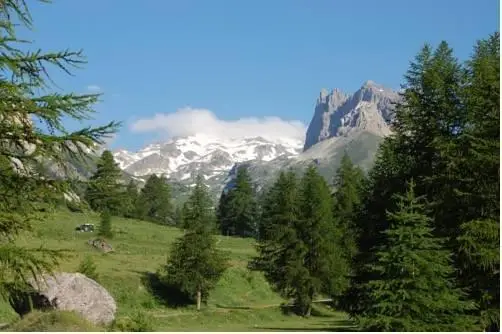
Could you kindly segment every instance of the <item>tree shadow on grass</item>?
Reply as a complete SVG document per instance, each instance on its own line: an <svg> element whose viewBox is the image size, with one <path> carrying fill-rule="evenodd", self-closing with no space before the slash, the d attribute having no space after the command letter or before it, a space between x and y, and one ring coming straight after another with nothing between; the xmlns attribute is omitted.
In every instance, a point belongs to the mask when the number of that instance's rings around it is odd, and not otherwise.
<svg viewBox="0 0 502 334"><path fill-rule="evenodd" d="M179 290L177 287L171 286L162 281L157 273L154 273L146 271L134 271L135 273L139 273L141 276L141 281L147 290L160 304L173 308L185 307L191 304L193 304L191 300L188 295Z"/></svg>
<svg viewBox="0 0 502 334"><path fill-rule="evenodd" d="M218 308L232 310L252 310L252 307L244 306L227 306L219 304L214 305Z"/></svg>
<svg viewBox="0 0 502 334"><path fill-rule="evenodd" d="M279 306L282 314L287 315L296 315L300 316L302 315L301 310L297 305L284 303ZM316 305L312 306L311 315L312 317L323 318L331 318L333 315L326 311ZM329 306L331 305L328 303L316 303L319 304L323 304Z"/></svg>
<svg viewBox="0 0 502 334"><path fill-rule="evenodd" d="M304 327L286 327L288 326L282 327L255 327L258 329L265 331L305 331L309 332L312 331L335 332L355 332L359 331L352 321L348 320L338 320L333 322L323 321L319 323L323 325L315 328L311 328L307 325Z"/></svg>
<svg viewBox="0 0 502 334"><path fill-rule="evenodd" d="M279 306L282 313L282 314L287 315L296 315L300 316L302 315L301 310L297 305L291 304L282 304ZM311 311L311 316L313 317L317 317L326 318L331 317L333 316L322 311L315 307L313 307Z"/></svg>

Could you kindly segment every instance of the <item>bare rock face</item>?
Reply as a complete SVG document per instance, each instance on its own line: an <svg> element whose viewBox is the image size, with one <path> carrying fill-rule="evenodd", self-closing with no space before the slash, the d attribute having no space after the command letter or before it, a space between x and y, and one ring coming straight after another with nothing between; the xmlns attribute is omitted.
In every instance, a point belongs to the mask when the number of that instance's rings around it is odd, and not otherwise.
<svg viewBox="0 0 502 334"><path fill-rule="evenodd" d="M348 136L353 132L367 131L379 136L383 137L391 133L389 124L393 116L393 104L399 100L399 96L397 92L371 81L366 81L359 90L352 95L347 95L336 89L329 93L325 90L322 90L317 100L314 115L309 125L306 136L304 151L308 150L312 146L324 140L334 137L339 137Z"/></svg>
<svg viewBox="0 0 502 334"><path fill-rule="evenodd" d="M47 275L37 281L33 279L29 282L35 291L30 296L32 300L34 309L40 309L44 310L53 309L67 311L73 311L81 315L82 317L95 324L108 325L115 319L116 304L113 298L104 287L93 280L80 273L57 273L53 276ZM19 299L12 305L18 314L24 315L30 311L25 297L23 300Z"/></svg>

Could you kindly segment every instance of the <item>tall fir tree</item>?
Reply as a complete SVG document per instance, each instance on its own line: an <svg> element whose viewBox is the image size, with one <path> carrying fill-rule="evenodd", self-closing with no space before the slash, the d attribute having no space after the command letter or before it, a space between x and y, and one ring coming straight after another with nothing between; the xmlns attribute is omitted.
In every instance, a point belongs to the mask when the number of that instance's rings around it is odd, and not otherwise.
<svg viewBox="0 0 502 334"><path fill-rule="evenodd" d="M358 166L354 166L349 156L346 151L341 161L340 167L337 170L334 180L334 185L335 191L333 195L334 199L334 205L333 214L336 223L341 230L343 247L342 247L346 254L347 259L350 260L354 257L357 251L357 246L356 242L358 232L355 220L362 201L362 195L365 179L364 172Z"/></svg>
<svg viewBox="0 0 502 334"><path fill-rule="evenodd" d="M112 226L112 222L110 213L105 210L101 212L100 219L101 217L100 223L98 227L98 235L107 238L111 238L113 237Z"/></svg>
<svg viewBox="0 0 502 334"><path fill-rule="evenodd" d="M363 309L358 316L364 331L461 331L480 330L473 319L467 312L475 308L474 303L463 300L465 294L455 286L455 277L450 252L443 247L443 241L433 236L432 220L425 214L425 206L422 202L423 198L415 196L413 182L410 183L405 196L397 195L397 211L387 213L389 227L381 232L384 236L374 249L375 261L366 265L373 278L364 284L369 296Z"/></svg>
<svg viewBox="0 0 502 334"><path fill-rule="evenodd" d="M122 206L122 210L124 217L129 218L135 218L137 211L137 203L139 195L138 188L136 184L131 180L128 184L126 188L124 193Z"/></svg>
<svg viewBox="0 0 502 334"><path fill-rule="evenodd" d="M402 193L402 180L413 178L416 182L416 193L426 198L434 220L434 235L445 239L447 249L452 252L457 274L457 284L469 291L469 295L479 306L479 310L473 312L486 329L499 330L499 215L499 37L497 33L488 39L479 42L472 58L465 67L460 65L445 41L434 50L426 46L411 65L407 74L401 101L396 107L393 135L385 139L373 168L358 223L361 233L358 241L359 249L356 273L353 278L350 292L345 299L349 302L346 308L354 315L359 314L362 307L369 302L362 286L371 278L371 273L367 272L365 264L375 261L371 248L380 242L380 232L388 228L385 211L394 211L394 204L390 199L393 193Z"/></svg>
<svg viewBox="0 0 502 334"><path fill-rule="evenodd" d="M184 223L183 214L183 207L182 205L178 205L175 210L175 226L180 227L178 228L183 228Z"/></svg>
<svg viewBox="0 0 502 334"><path fill-rule="evenodd" d="M224 189L220 196L216 212L216 216L218 227L222 235L228 236L236 234L232 226L232 220L230 216L230 202L229 191L228 189Z"/></svg>
<svg viewBox="0 0 502 334"><path fill-rule="evenodd" d="M25 288L24 282L31 277L52 271L61 255L59 252L42 248L33 248L16 242L16 238L20 233L29 232L34 223L39 223L45 219L41 209L47 209L47 203L53 203L52 198L61 198L70 188L68 181L50 178L45 163L49 160L65 170L68 155L77 160L84 160L86 150L103 143L103 138L116 131L118 124L112 122L106 126L70 131L63 125L63 120L68 119L81 121L90 117L94 111L92 107L99 95L84 95L51 93L50 65L54 65L68 74L74 65L81 65L85 62L80 52L65 51L59 52L28 51L29 42L16 36L19 29L32 28L32 21L26 1L2 1L0 8L0 191L0 295L11 298L10 292ZM19 42L26 46L18 50Z"/></svg>
<svg viewBox="0 0 502 334"><path fill-rule="evenodd" d="M349 272L347 258L343 255L348 252L343 249L342 242L344 235L342 226L333 219L331 194L327 182L318 172L316 166L310 166L306 171L301 181L300 190L300 219L296 227L297 234L300 241L299 246L303 254L301 260L305 269L302 279L303 285L299 298L303 315L310 316L312 304L314 296L324 293L337 297L345 290L348 285L347 276Z"/></svg>
<svg viewBox="0 0 502 334"><path fill-rule="evenodd" d="M337 296L344 290L347 284L346 276L348 268L340 246L340 231L333 221L332 212L332 203L329 189L326 182L317 172L314 166L307 170L300 185L293 172L281 173L277 181L268 192L264 201L262 221L262 235L258 247L259 254L250 265L252 269L263 271L267 280L284 297L294 299L298 314L310 316L314 296L322 293Z"/></svg>
<svg viewBox="0 0 502 334"><path fill-rule="evenodd" d="M223 235L234 235L246 237L258 237L258 206L251 179L246 167L242 166L238 168L235 182L235 186L226 193L222 194L220 201L218 212L218 218L221 231Z"/></svg>
<svg viewBox="0 0 502 334"><path fill-rule="evenodd" d="M365 281L371 279L372 274L366 271L366 264L375 262L375 255L371 250L382 238L381 232L389 227L385 212L395 210L395 203L391 200L394 193L405 193L403 181L412 178L416 181L416 194L426 196L434 219L435 235L447 237L447 248L454 252L454 247L451 242L460 226L459 220L449 219L444 208L445 182L437 182L435 176L445 171L449 163L442 157L442 149L446 143L451 143L458 135L458 130L465 113L460 99L465 82L465 74L446 42L441 42L434 51L429 45L425 45L412 63L406 75L400 102L395 105L395 118L392 125L394 133L385 139L380 147L375 164L370 173L360 212L357 217L358 239L358 254L355 260L354 273L350 290L346 298L346 310L353 314L359 314L359 308L367 303L363 287Z"/></svg>
<svg viewBox="0 0 502 334"><path fill-rule="evenodd" d="M462 285L470 291L470 295L479 305L479 315L485 330L500 332L500 275L499 271L500 261L500 178L499 174L500 166L499 154L500 148L500 40L498 32L476 43L473 55L466 65L469 81L465 93L465 104L467 111L466 124L457 142L443 150L445 157L452 162L444 176L445 184L452 185L450 175L454 175L457 180L450 189L453 206L452 210L456 213L455 219L462 221L457 239L459 254L457 261Z"/></svg>
<svg viewBox="0 0 502 334"><path fill-rule="evenodd" d="M200 174L197 178L195 187L183 210L183 220L186 233L173 244L165 271L164 281L170 285L178 288L196 301L197 310L200 310L202 300L207 298L210 291L216 284L227 267L226 260L222 253L216 249L215 240L212 234L215 230L215 218L209 194Z"/></svg>
<svg viewBox="0 0 502 334"><path fill-rule="evenodd" d="M93 211L102 212L106 211L113 215L122 215L124 198L124 187L120 181L121 175L121 171L117 163L115 163L113 155L109 150L105 150L101 156L97 163L97 169L93 176L89 179L86 195L86 199Z"/></svg>
<svg viewBox="0 0 502 334"><path fill-rule="evenodd" d="M173 224L173 211L172 207L170 189L165 177L161 176L151 175L142 189L137 202L137 207L138 218L162 224Z"/></svg>
<svg viewBox="0 0 502 334"><path fill-rule="evenodd" d="M182 228L189 230L203 229L209 233L215 232L216 226L216 222L213 207L213 202L208 194L208 190L204 183L204 178L199 174L196 179L196 185L187 201L184 203L182 211ZM202 224L206 224L207 226L202 227Z"/></svg>
<svg viewBox="0 0 502 334"><path fill-rule="evenodd" d="M285 298L297 298L296 288L302 283L296 280L299 271L302 270L301 266L296 255L296 251L299 241L296 230L300 217L298 180L293 172L288 172L281 172L277 180L264 195L262 214L261 234L260 239L257 245L258 256L251 261L249 266L253 270L257 270L262 271L270 285Z"/></svg>

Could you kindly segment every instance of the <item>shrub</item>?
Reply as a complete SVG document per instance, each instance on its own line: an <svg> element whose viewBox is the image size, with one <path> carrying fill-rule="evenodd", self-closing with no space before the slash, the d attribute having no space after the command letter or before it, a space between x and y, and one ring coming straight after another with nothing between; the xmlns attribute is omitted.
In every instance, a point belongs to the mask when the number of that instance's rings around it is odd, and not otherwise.
<svg viewBox="0 0 502 334"><path fill-rule="evenodd" d="M89 278L98 281L99 277L99 275L96 270L96 265L90 255L87 255L81 262L77 270L77 272L81 273L88 277Z"/></svg>

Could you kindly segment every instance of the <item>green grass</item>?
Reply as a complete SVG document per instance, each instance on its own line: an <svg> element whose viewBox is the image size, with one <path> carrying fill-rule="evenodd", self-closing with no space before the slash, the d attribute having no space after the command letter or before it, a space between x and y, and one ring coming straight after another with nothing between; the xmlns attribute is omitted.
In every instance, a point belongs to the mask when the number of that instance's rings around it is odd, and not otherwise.
<svg viewBox="0 0 502 334"><path fill-rule="evenodd" d="M73 312L44 312L34 311L5 329L8 331L22 332L26 331L49 332L55 332L68 331L75 332L102 331L104 330L93 325Z"/></svg>
<svg viewBox="0 0 502 334"><path fill-rule="evenodd" d="M284 300L271 290L261 273L248 271L247 263L255 254L253 240L220 236L216 236L218 248L228 253L231 265L211 294L207 304L200 313L191 305L176 308L173 300L161 298L151 283L155 273L166 261L170 245L183 232L178 229L145 222L113 217L114 238L109 241L114 248L114 252L107 254L100 253L87 244L87 240L96 234L73 232L76 226L83 223L99 223L98 215L59 211L45 221L38 224L32 234L23 236L19 239L19 243L32 247L40 245L53 249L71 249L67 258L62 261L59 270L74 273L83 259L89 254L96 265L100 283L111 293L118 305L116 317L119 324L134 321L139 317L155 331L186 330L202 331L206 330L225 331L313 330L346 329L349 323L343 313L335 312L324 307L322 316L316 316L306 319L295 316L284 315L280 310L279 306ZM0 323L13 321L18 317L7 303L0 301Z"/></svg>

